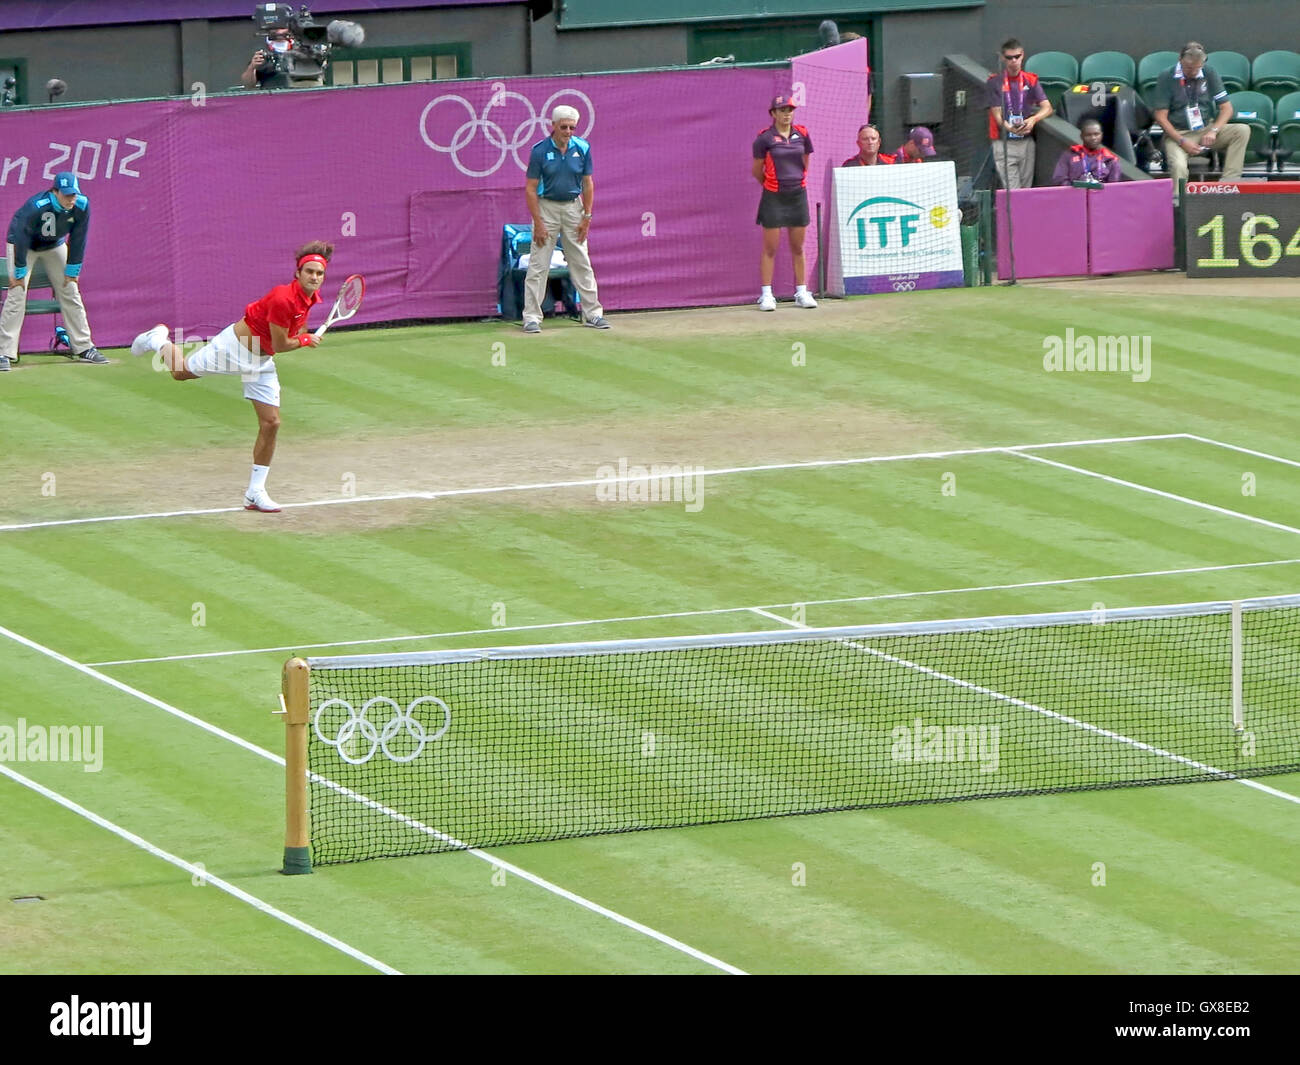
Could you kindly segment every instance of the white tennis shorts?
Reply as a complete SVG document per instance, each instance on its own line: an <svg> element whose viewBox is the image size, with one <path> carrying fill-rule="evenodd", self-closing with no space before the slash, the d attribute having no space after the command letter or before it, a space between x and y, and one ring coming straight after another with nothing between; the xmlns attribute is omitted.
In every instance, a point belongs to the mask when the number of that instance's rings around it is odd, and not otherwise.
<svg viewBox="0 0 1300 1065"><path fill-rule="evenodd" d="M238 374L244 382L244 398L278 407L280 403L280 386L274 359L258 355L250 351L236 334L232 323L211 341L186 359L186 370L198 376L217 374Z"/></svg>

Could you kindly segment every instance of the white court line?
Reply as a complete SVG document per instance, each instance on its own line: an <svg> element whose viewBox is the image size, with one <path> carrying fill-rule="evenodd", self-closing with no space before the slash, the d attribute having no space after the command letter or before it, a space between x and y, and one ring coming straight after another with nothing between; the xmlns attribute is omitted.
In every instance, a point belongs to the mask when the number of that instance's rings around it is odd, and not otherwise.
<svg viewBox="0 0 1300 1065"><path fill-rule="evenodd" d="M835 460L820 460L692 471L694 477L718 476L767 471L834 467L1044 449L1185 438L1187 434L1175 433L988 447ZM281 503L284 510L303 508L405 500L431 501L458 497L565 488L586 487L660 480L659 474L620 477L602 477L574 480L368 496L342 497L298 503ZM61 526L244 512L242 507L224 507L56 520L0 525L0 533Z"/></svg>
<svg viewBox="0 0 1300 1065"><path fill-rule="evenodd" d="M707 616L802 606L832 605L1054 586L1298 564L1300 558L1247 563L1212 565L1174 569L954 588L891 593L783 603L579 620L385 637L173 655L85 663L95 667L158 663L178 661L373 645L574 627Z"/></svg>
<svg viewBox="0 0 1300 1065"><path fill-rule="evenodd" d="M752 612L764 617L789 625L793 625L799 628L806 628L807 626L792 621L761 607L749 607Z"/></svg>
<svg viewBox="0 0 1300 1065"><path fill-rule="evenodd" d="M887 653L849 639L838 641L852 648L893 663L1009 704L1036 712L1052 719L1172 760L1227 780L1232 780L1268 795L1300 805L1300 796L1280 790L1154 746L1037 705L941 672ZM797 629L808 629L809 626L764 611L765 615ZM1175 780L1167 783L1180 783Z"/></svg>
<svg viewBox="0 0 1300 1065"><path fill-rule="evenodd" d="M496 867L507 870L545 890L723 971L738 975L747 975L744 971L694 948L685 943L574 893L522 868L476 848L466 848L465 852ZM235 743L241 747L280 766L285 766L284 758L177 708L159 699L105 675L56 651L0 625L0 635L59 662L215 735ZM367 799L366 804L419 828L437 832ZM354 798L360 796L323 777L313 774L321 782Z"/></svg>
<svg viewBox="0 0 1300 1065"><path fill-rule="evenodd" d="M1194 434L1185 434L1188 439L1262 458L1300 468L1300 461L1290 459L1268 453L1231 444Z"/></svg>
<svg viewBox="0 0 1300 1065"><path fill-rule="evenodd" d="M1 774L49 799L100 827L197 878L201 882L210 884L261 912L385 974L402 975L400 971L264 901L202 868L158 847L134 833L83 807L77 803L0 763Z"/></svg>
<svg viewBox="0 0 1300 1065"><path fill-rule="evenodd" d="M1027 460L1041 463L1088 476L1164 498L1177 501L1220 514L1241 519L1270 528L1300 535L1300 528L1286 525L1184 496L1068 464L1022 452L1017 453Z"/></svg>

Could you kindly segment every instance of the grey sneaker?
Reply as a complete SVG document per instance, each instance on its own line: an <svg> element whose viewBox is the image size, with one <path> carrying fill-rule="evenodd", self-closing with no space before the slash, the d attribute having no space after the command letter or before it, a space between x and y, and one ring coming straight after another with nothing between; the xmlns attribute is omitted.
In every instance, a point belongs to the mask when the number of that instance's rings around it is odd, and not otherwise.
<svg viewBox="0 0 1300 1065"><path fill-rule="evenodd" d="M7 356L0 356L0 372L5 372L11 370L10 360Z"/></svg>
<svg viewBox="0 0 1300 1065"><path fill-rule="evenodd" d="M584 320L585 326L597 329L607 329L611 328L610 323L603 317L597 317Z"/></svg>
<svg viewBox="0 0 1300 1065"><path fill-rule="evenodd" d="M109 360L99 352L97 348L93 347L73 356L77 361L92 364L106 364Z"/></svg>
<svg viewBox="0 0 1300 1065"><path fill-rule="evenodd" d="M529 334L536 334L541 332L541 324L536 321L527 321L523 327L523 332Z"/></svg>

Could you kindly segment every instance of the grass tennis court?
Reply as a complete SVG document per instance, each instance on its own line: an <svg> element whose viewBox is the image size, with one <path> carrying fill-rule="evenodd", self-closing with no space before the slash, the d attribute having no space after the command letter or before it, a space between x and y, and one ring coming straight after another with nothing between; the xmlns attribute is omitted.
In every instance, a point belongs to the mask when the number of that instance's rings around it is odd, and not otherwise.
<svg viewBox="0 0 1300 1065"><path fill-rule="evenodd" d="M0 469L0 666L7 681L0 726L102 726L102 765L11 761L0 767L5 832L0 968L9 972L897 972L1295 972L1300 864L1295 848L1300 775L1264 777L1268 792L1233 781L851 812L674 829L323 867L308 877L278 875L283 829L282 723L274 715L282 662L293 653L331 654L625 638L1120 607L1294 593L1300 589L1300 484L1293 301L1256 287L1213 290L1183 281L1187 309L1173 314L1161 279L867 297L762 316L750 307L616 316L609 334L550 322L540 338L496 322L335 333L317 353L281 357L285 419L269 489L286 511L262 516L239 510L255 423L234 379L174 383L121 351L102 369L27 356L4 380L6 461ZM1077 334L1151 337L1150 381L1119 372L1045 372L1044 337ZM697 501L601 501L592 482L618 463L706 470ZM55 794L138 838L149 851L58 803Z"/></svg>

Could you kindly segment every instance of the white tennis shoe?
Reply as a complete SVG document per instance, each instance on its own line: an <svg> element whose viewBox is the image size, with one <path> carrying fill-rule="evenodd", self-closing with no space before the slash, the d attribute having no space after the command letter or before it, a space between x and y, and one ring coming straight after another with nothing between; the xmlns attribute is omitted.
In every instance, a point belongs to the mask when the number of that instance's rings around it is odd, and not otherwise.
<svg viewBox="0 0 1300 1065"><path fill-rule="evenodd" d="M819 305L810 293L805 291L795 295L794 303L797 307L807 309L815 309Z"/></svg>
<svg viewBox="0 0 1300 1065"><path fill-rule="evenodd" d="M266 491L262 490L254 494L246 494L244 498L244 510L268 513L278 513L282 511L280 505L270 498Z"/></svg>
<svg viewBox="0 0 1300 1065"><path fill-rule="evenodd" d="M160 323L151 329L140 334L134 339L131 345L131 353L136 356L141 356L160 349L161 344L167 342L169 334L167 326ZM157 344L154 343L156 337Z"/></svg>
<svg viewBox="0 0 1300 1065"><path fill-rule="evenodd" d="M760 295L758 302L758 308L762 311L775 311L777 306L776 298L771 294Z"/></svg>

